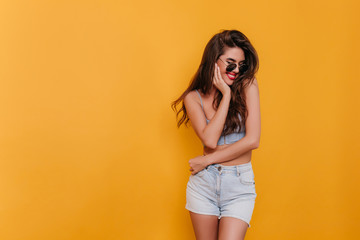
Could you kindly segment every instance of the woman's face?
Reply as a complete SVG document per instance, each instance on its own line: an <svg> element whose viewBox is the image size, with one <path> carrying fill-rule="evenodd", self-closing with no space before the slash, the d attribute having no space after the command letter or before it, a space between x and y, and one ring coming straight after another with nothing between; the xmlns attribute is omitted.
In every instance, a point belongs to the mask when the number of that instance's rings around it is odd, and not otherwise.
<svg viewBox="0 0 360 240"><path fill-rule="evenodd" d="M220 56L216 63L219 66L221 75L223 79L228 85L232 85L234 81L238 76L240 74L239 71L239 66L244 63L245 63L245 57L244 52L241 48L237 47L225 47L224 50L224 54ZM238 64L236 68L230 72L226 72L226 67L232 63Z"/></svg>

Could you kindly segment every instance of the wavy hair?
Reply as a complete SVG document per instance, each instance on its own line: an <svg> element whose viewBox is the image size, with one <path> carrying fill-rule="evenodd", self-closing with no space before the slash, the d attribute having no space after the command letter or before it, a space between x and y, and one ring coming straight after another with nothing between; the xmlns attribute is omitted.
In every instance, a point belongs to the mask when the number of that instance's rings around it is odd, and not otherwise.
<svg viewBox="0 0 360 240"><path fill-rule="evenodd" d="M230 87L231 91L231 99L223 133L225 135L234 132L239 132L245 129L245 122L247 118L248 112L246 105L246 98L244 89L253 82L255 78L255 74L258 70L259 66L259 62L257 52L246 36L238 30L224 30L214 35L207 44L204 51L200 65L194 76L193 76L187 89L182 93L180 97L171 103L171 106L176 115L177 120L182 111L182 115L177 124L178 129L184 122L186 127L189 120L183 100L186 95L193 90L198 89L205 95L209 92L213 85L212 80L214 75L215 63L225 51L225 47L239 47L244 51L245 59L245 63L247 66L247 70L239 74ZM217 110L222 98L222 94L217 88L212 106ZM182 102L182 106L178 112L176 106ZM238 114L242 117L240 121Z"/></svg>

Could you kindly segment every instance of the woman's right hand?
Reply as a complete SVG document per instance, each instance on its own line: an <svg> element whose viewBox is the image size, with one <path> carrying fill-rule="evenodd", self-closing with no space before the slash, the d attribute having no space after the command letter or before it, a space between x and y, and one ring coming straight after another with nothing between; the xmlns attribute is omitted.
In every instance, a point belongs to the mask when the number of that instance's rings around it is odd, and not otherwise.
<svg viewBox="0 0 360 240"><path fill-rule="evenodd" d="M214 86L224 95L229 94L231 94L231 90L230 88L225 82L221 76L220 71L220 70L219 66L215 63L215 69L214 73L213 82Z"/></svg>

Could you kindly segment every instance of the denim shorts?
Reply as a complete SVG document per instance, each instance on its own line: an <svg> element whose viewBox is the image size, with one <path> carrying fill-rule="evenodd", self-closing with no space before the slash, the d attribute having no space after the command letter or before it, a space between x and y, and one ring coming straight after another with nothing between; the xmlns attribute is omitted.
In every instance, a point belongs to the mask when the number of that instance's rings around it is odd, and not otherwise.
<svg viewBox="0 0 360 240"><path fill-rule="evenodd" d="M222 217L232 217L240 219L248 223L248 227L250 228L250 223L255 203L256 196L254 175L251 162L243 164L231 166L226 166L219 164L213 164L208 166L194 175L190 175L186 190L186 204L185 208L190 211L195 213L218 216L218 220Z"/></svg>

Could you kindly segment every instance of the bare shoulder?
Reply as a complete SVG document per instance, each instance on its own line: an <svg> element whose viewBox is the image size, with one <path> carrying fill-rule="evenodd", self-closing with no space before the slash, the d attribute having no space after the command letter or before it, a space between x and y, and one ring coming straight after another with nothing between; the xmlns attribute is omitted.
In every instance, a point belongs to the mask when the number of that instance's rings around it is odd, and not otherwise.
<svg viewBox="0 0 360 240"><path fill-rule="evenodd" d="M248 93L248 92L252 92L256 91L257 92L259 91L258 82L256 78L256 76L253 81L245 88L245 92Z"/></svg>
<svg viewBox="0 0 360 240"><path fill-rule="evenodd" d="M185 105L195 103L199 103L200 105L200 101L195 90L193 90L189 92L184 98L184 103Z"/></svg>
<svg viewBox="0 0 360 240"><path fill-rule="evenodd" d="M255 76L254 79L252 83L253 84L257 86L258 88L258 82Z"/></svg>

